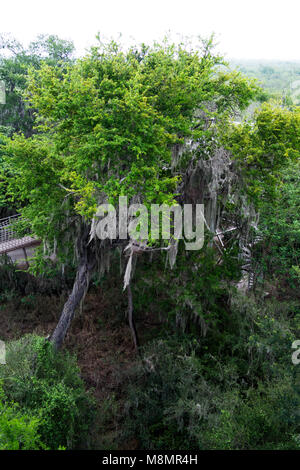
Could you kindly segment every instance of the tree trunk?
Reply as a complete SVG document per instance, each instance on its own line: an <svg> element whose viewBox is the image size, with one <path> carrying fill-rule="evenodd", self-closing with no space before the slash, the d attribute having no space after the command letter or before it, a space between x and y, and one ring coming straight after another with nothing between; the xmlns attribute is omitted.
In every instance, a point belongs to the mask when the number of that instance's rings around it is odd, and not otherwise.
<svg viewBox="0 0 300 470"><path fill-rule="evenodd" d="M138 353L139 349L139 342L135 325L133 317L133 306L132 293L130 284L129 283L127 287L128 299L128 318L129 324L131 331L135 349Z"/></svg>
<svg viewBox="0 0 300 470"><path fill-rule="evenodd" d="M89 254L89 250L87 246L82 249L82 253L72 291L64 306L63 310L58 323L50 339L50 340L54 345L55 349L60 349L75 313L76 309L80 303L88 289L90 279L90 275L95 265L95 260L91 260Z"/></svg>

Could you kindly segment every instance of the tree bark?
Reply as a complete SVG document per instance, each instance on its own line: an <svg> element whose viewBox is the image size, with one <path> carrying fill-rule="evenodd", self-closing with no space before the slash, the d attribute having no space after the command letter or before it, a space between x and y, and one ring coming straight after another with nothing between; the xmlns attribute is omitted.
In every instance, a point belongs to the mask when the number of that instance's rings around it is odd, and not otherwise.
<svg viewBox="0 0 300 470"><path fill-rule="evenodd" d="M88 289L91 273L95 265L95 260L91 258L88 247L86 245L82 250L82 251L77 272L72 291L65 304L58 323L50 339L57 351L62 345L75 313L76 309L80 303Z"/></svg>
<svg viewBox="0 0 300 470"><path fill-rule="evenodd" d="M132 293L130 284L129 283L127 287L128 299L128 318L129 324L131 331L135 349L138 353L139 349L139 342L135 325L133 317L133 306Z"/></svg>

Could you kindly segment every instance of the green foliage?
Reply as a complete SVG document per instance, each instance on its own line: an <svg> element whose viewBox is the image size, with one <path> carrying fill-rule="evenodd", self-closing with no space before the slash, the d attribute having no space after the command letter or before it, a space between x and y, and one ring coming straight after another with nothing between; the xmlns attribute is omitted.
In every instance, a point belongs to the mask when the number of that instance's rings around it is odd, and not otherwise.
<svg viewBox="0 0 300 470"><path fill-rule="evenodd" d="M4 80L6 91L6 105L0 105L0 145L4 144L1 135L10 136L15 132L24 134L27 138L37 131L33 130L35 119L35 110L26 107L23 95L26 87L26 80L29 68L38 69L42 63L46 63L51 66L60 68L71 61L71 56L74 50L74 46L71 42L59 39L57 36L49 35L42 35L32 42L27 49L25 48L13 38L8 35L0 35L0 80ZM0 217L4 217L12 213L16 213L16 207L7 200L7 188L3 178L0 175ZM1 169L8 178L15 178L15 173L7 169L2 157L2 150L0 150L0 159Z"/></svg>
<svg viewBox="0 0 300 470"><path fill-rule="evenodd" d="M16 57L0 61L0 75L9 85L7 115L3 116L0 153L3 188L0 203L18 206L32 232L48 244L47 254L56 250L61 262L71 264L82 223L89 223L99 204L107 201L115 203L119 195L136 196L144 203L170 204L177 200L180 183L197 158L207 159L216 149L227 148L234 176L231 183L245 192L224 202L230 219L237 225L243 221L239 203L243 198L261 210L261 229L264 239L254 249L261 268L275 278L288 277L295 291L299 286L299 168L300 118L299 109L288 109L273 103L263 104L251 121L234 124L235 118L255 97L263 103L268 98L254 83L237 73L228 71L222 59L213 53L211 40L194 50L166 43L124 50L115 42L100 44L75 63L68 61L73 46L48 36L31 45L29 52L13 41L6 46L17 51ZM299 327L299 304L288 304L282 313L274 303L238 295L232 285L240 278L239 246L236 240L230 238L221 257L212 246L210 237L206 235L206 244L201 251L187 252L180 246L174 270L162 270L161 261L143 262L137 268L133 293L135 315L156 314L163 323L158 339L145 349L142 363L132 372L125 409L125 437L137 437L143 449L299 449L299 391L295 385L295 370L291 363L291 346ZM64 353L55 353L50 343L31 335L8 345L7 366L0 368L0 378L4 379L4 418L9 425L16 415L15 432L3 446L41 446L39 439L49 448L86 446L94 412L92 399L86 393L74 358ZM171 164L174 145L189 141L204 144L196 154L187 151L176 168ZM6 259L2 271L3 299L7 298L11 286L19 281ZM55 278L57 272L39 252L32 272ZM113 398L103 403L103 427L111 418L108 408L116 415L120 410ZM37 301L32 294L22 298L24 310L30 310ZM18 105L25 113L21 123L15 118ZM270 76L273 72L267 69L261 72ZM23 97L28 101L25 112ZM12 130L25 132L12 135ZM125 311L120 301L119 310Z"/></svg>
<svg viewBox="0 0 300 470"><path fill-rule="evenodd" d="M288 319L289 313L280 317L272 304L267 306L246 297L235 294L231 299L230 308L216 328L210 329L205 337L194 334L164 335L164 339L150 343L143 353L142 363L132 371L125 410L125 437L133 435L137 437L143 449L278 449L299 449L300 421L299 417L300 395L297 386L297 372L291 361L291 345L296 336Z"/></svg>
<svg viewBox="0 0 300 470"><path fill-rule="evenodd" d="M17 308L20 301L25 305L29 298L32 297L31 305L33 308L36 295L48 295L59 294L65 291L72 285L74 276L74 269L70 265L65 268L63 273L60 266L54 263L50 260L40 256L37 249L34 259L36 264L29 267L31 268L27 271L17 269L16 264L12 262L11 258L7 254L0 255L0 300L14 300ZM27 293L29 296L26 300Z"/></svg>
<svg viewBox="0 0 300 470"><path fill-rule="evenodd" d="M240 169L241 175L245 182L246 191L259 209L266 200L271 200L276 194L276 190L281 181L281 169L287 166L290 162L299 159L300 145L300 109L290 110L268 103L263 105L255 114L253 122L245 122L229 129L228 134L225 133L224 142L225 146L230 150Z"/></svg>
<svg viewBox="0 0 300 470"><path fill-rule="evenodd" d="M300 426L298 414L300 403L300 397L289 383L290 377L283 377L281 380L259 385L258 389L249 390L244 398L236 392L224 396L224 404L216 423L212 427L204 432L203 439L209 449L216 449L233 450L237 449L252 450L299 450L299 432Z"/></svg>
<svg viewBox="0 0 300 470"><path fill-rule="evenodd" d="M4 254L0 256L0 264L1 268L0 272L1 288L1 295L5 292L12 291L10 292L15 291L18 284L17 274L13 263L9 257L5 254Z"/></svg>
<svg viewBox="0 0 300 470"><path fill-rule="evenodd" d="M19 405L15 403L6 403L5 396L1 385L0 390L0 450L32 450L45 449L45 447L40 440L40 437L38 433L38 429L40 424L40 419L29 414L20 409Z"/></svg>
<svg viewBox="0 0 300 470"><path fill-rule="evenodd" d="M7 344L7 365L0 369L0 376L3 380L3 386L7 399L17 401L21 408L40 417L37 428L43 442L51 449L56 449L60 446L71 448L87 443L89 430L92 423L94 411L94 403L92 399L85 391L75 359L67 353L56 353L51 343L47 342L42 338L31 336L27 336Z"/></svg>
<svg viewBox="0 0 300 470"><path fill-rule="evenodd" d="M186 332L193 330L206 334L207 329L219 328L228 310L228 286L234 279L238 280L240 275L240 265L237 254L237 247L235 243L229 244L225 253L222 258L222 263L218 263L220 255L210 244L209 233L207 237L203 248L198 251L185 251L183 242L179 244L176 263L172 269L162 269L162 262L159 256L148 262L139 261L132 288L134 299L134 307L137 316L144 316L151 304L151 312L156 312L159 317Z"/></svg>
<svg viewBox="0 0 300 470"><path fill-rule="evenodd" d="M227 123L237 110L246 108L256 91L256 86L238 74L219 69L224 60L213 54L211 41L192 51L186 50L183 45L162 44L123 52L121 46L115 43L104 44L100 42L99 46L92 49L89 55L66 67L54 67L44 63L39 69L31 68L27 83L27 100L30 107L38 110L38 134L30 138L14 135L13 139L6 139L4 149L7 174L14 174L17 178L7 178L7 193L15 202L23 206L22 213L36 235L49 242L50 249L57 242L58 256L62 257L67 251L72 256L76 229L82 218L89 219L94 215L98 205L104 201L115 202L119 195L138 196L143 203L173 203L176 197L180 175L173 172L171 167L172 147L186 139L211 139L216 129L206 129L206 117Z"/></svg>
<svg viewBox="0 0 300 470"><path fill-rule="evenodd" d="M5 82L6 90L6 104L0 107L0 124L4 129L4 133L22 132L27 136L32 135L34 122L34 111L25 107L23 95L26 85L26 79L29 67L40 68L42 61L53 66L59 66L69 61L74 50L73 44L69 41L62 40L53 35L40 35L35 41L31 42L27 50L16 40L8 35L1 34L0 37L0 47L3 52L0 56L0 79Z"/></svg>
<svg viewBox="0 0 300 470"><path fill-rule="evenodd" d="M260 243L255 247L255 256L266 279L275 283L282 293L289 296L298 297L299 293L299 287L300 231L299 217L300 209L300 170L299 161L289 165L282 173L282 183L277 189L277 195L276 199L269 203L265 203L261 209L260 222L260 232L262 239Z"/></svg>

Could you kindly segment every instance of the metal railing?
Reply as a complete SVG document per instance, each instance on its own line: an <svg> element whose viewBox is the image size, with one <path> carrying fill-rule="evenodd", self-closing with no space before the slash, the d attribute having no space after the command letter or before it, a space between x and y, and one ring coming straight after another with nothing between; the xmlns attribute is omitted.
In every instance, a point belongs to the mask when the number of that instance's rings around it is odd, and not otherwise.
<svg viewBox="0 0 300 470"><path fill-rule="evenodd" d="M33 246L40 243L40 241L33 237L27 230L21 235L15 231L15 223L19 220L23 219L19 214L5 218L0 219L0 255L21 249L25 249L28 247Z"/></svg>
<svg viewBox="0 0 300 470"><path fill-rule="evenodd" d="M0 243L2 243L21 238L20 235L17 234L14 229L14 222L21 219L21 217L18 213L17 215L11 216L6 218L0 219Z"/></svg>

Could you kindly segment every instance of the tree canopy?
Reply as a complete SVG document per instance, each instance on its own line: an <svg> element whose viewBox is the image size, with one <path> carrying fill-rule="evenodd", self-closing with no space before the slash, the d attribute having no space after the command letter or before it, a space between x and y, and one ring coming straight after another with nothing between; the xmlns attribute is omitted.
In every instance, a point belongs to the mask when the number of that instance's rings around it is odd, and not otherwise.
<svg viewBox="0 0 300 470"><path fill-rule="evenodd" d="M22 132L27 137L31 135L34 122L34 110L25 106L23 95L26 85L26 79L29 67L39 68L42 62L46 63L55 67L72 60L72 54L74 51L74 44L70 41L62 40L54 35L41 35L26 48L13 37L10 35L1 34L0 37L0 80L4 81L6 89L6 105L0 108L0 130L6 134L10 135L14 132Z"/></svg>
<svg viewBox="0 0 300 470"><path fill-rule="evenodd" d="M95 268L95 260L100 244L102 251L99 259L108 248L95 239L89 239L91 224L98 206L104 202L115 203L121 195L145 204L170 204L191 199L195 203L208 199L210 213L208 227L213 233L220 226L229 226L234 208L241 212L241 199L243 207L257 204L262 195L271 193L279 180L278 170L299 153L299 112L265 105L257 113L253 122L234 124L236 118L248 105L260 91L256 84L236 72L231 72L222 58L214 54L212 40L204 41L195 49L167 43L136 47L125 51L114 41L106 44L101 42L84 57L74 62L65 61L63 66L51 63L58 58L67 59L72 47L49 38L31 46L31 50L40 58L46 47L48 58L35 67L32 63L26 78L26 95L27 109L35 111L34 135L30 136L18 133L6 139L3 147L7 189L7 193L19 207L32 232L46 243L50 252L55 250L62 263L76 255L80 267L73 291L73 312L88 286L89 271ZM198 189L190 187L197 172L206 174L198 180ZM199 181L205 187L199 189Z"/></svg>

